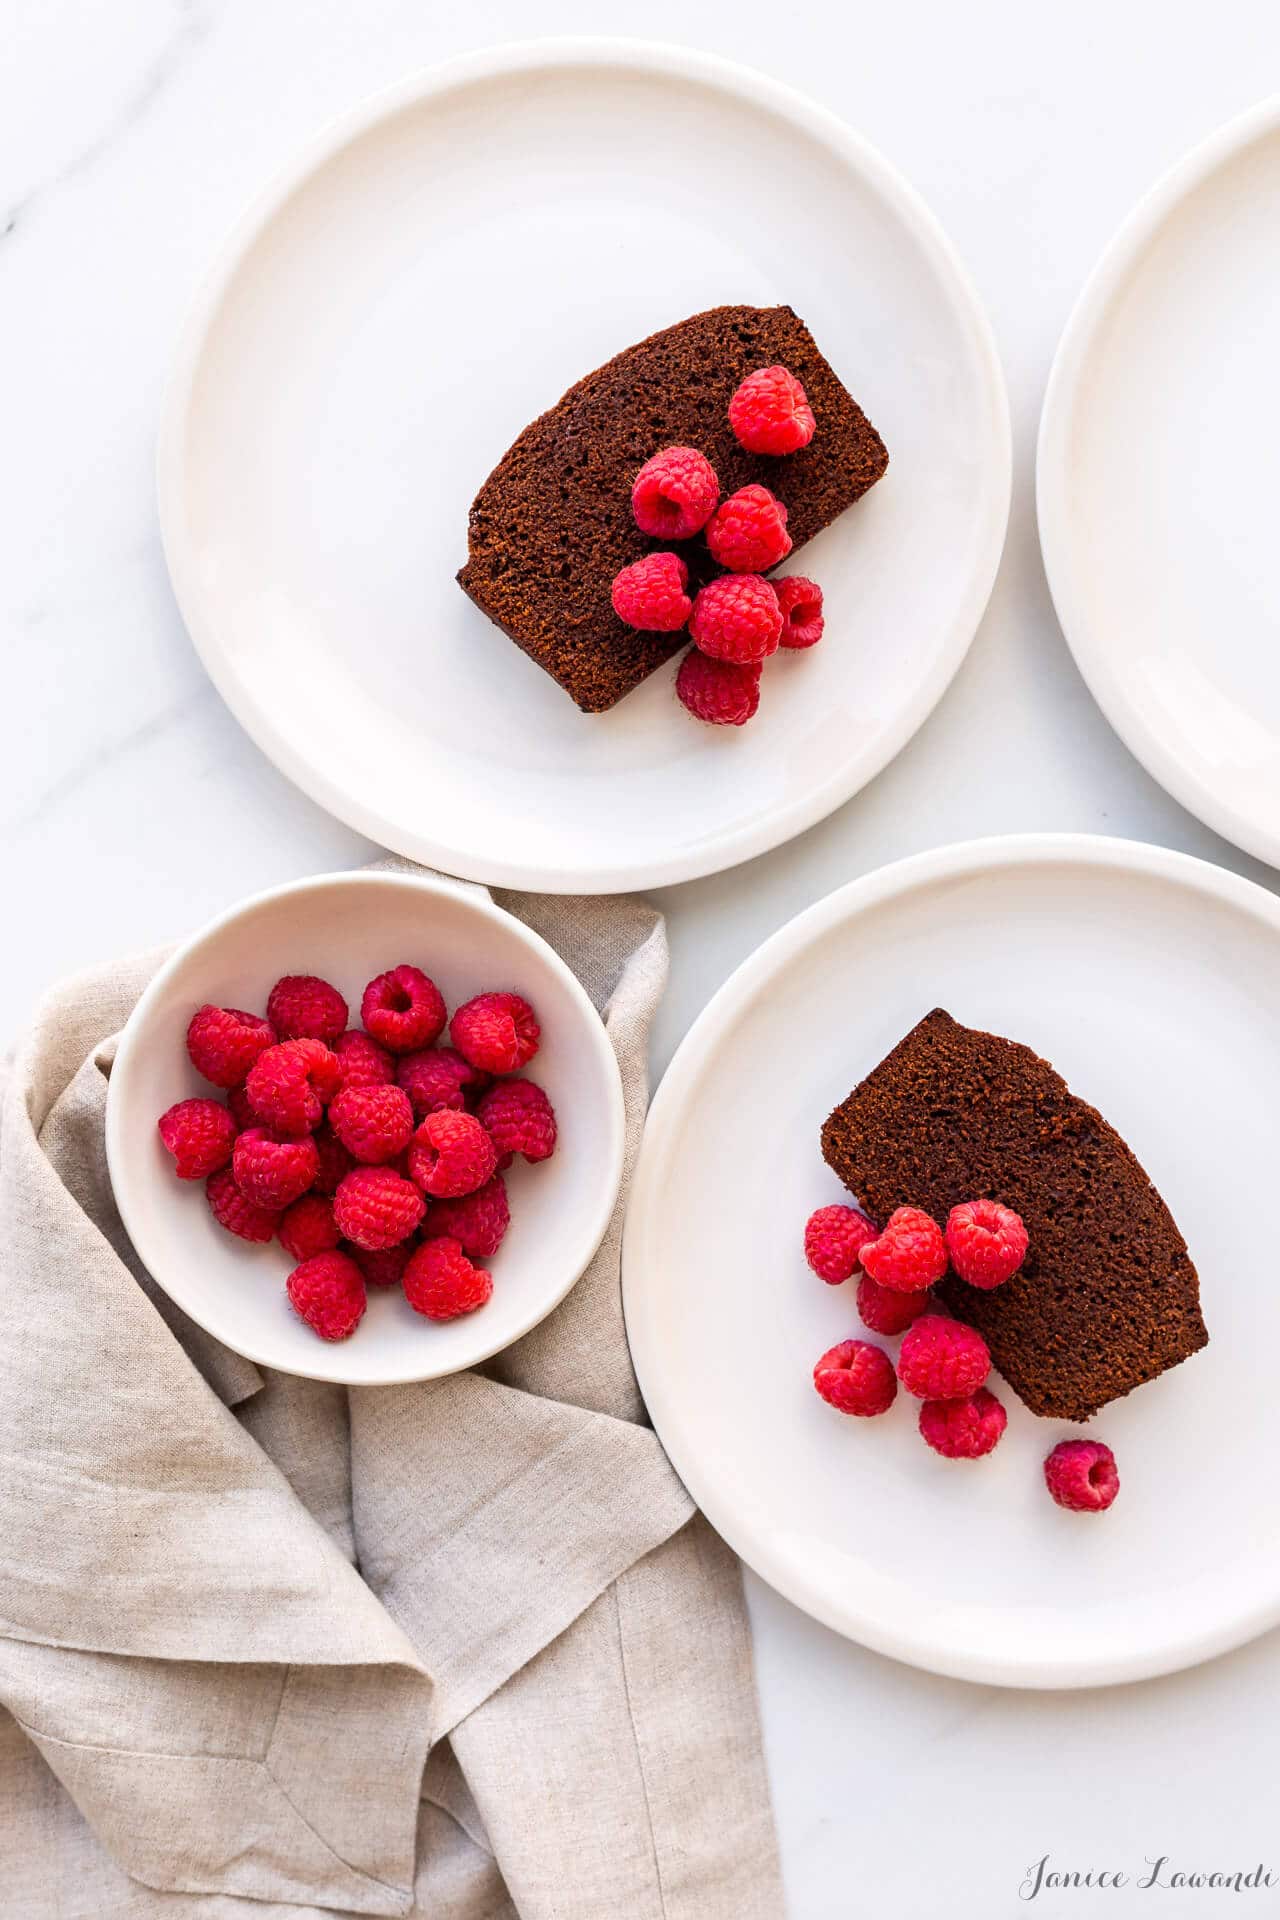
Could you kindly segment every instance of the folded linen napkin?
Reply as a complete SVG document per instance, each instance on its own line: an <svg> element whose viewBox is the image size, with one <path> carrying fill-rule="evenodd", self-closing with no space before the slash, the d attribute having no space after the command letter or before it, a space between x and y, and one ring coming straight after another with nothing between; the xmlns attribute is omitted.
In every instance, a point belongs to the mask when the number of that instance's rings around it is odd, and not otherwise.
<svg viewBox="0 0 1280 1920"><path fill-rule="evenodd" d="M623 1197L599 1253L565 1304L482 1371L422 1385L352 1390L260 1371L193 1327L141 1269L114 1212L103 1150L103 1110L116 1033L163 955L109 967L71 982L46 1002L7 1079L0 1125L0 1293L6 1318L0 1404L0 1894L5 1913L58 1920L262 1920L321 1913L539 1920L773 1920L783 1911L738 1566L693 1508L646 1422L627 1351L618 1289L621 1221L647 1100L646 1037L667 973L662 919L637 901L498 895L564 955L602 1012L621 1067L628 1119Z"/></svg>

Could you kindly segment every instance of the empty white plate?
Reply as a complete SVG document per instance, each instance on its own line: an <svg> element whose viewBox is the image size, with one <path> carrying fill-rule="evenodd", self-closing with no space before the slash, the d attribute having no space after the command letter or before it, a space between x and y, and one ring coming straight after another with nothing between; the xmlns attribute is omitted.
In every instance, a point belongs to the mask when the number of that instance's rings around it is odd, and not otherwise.
<svg viewBox="0 0 1280 1920"><path fill-rule="evenodd" d="M923 204L883 160L829 113L767 79L690 52L601 39L488 50L398 88L339 124L243 224L200 298L180 351L162 430L158 478L165 551L187 625L220 692L265 752L317 801L378 842L466 877L564 892L632 888L707 874L765 850L821 818L878 772L927 716L963 657L989 594L1003 541L1011 473L1006 398L988 327L963 269ZM580 376L653 330L725 301L793 305L888 442L892 466L870 495L804 551L803 564L827 589L827 637L815 653L772 663L759 719L745 730L702 728L676 705L672 665L605 716L587 716L472 605L457 586L472 496L518 432Z"/></svg>
<svg viewBox="0 0 1280 1920"><path fill-rule="evenodd" d="M1042 417L1037 478L1041 542L1054 603L1079 667L1104 712L1131 750L1176 799L1245 850L1280 865L1280 537L1277 533L1277 443L1280 438L1280 246L1280 101L1274 99L1217 132L1153 189L1113 240L1072 315L1055 360Z"/></svg>
<svg viewBox="0 0 1280 1920"><path fill-rule="evenodd" d="M1076 1687L1172 1671L1239 1643L1280 1620L1280 1556L1274 1380L1280 1306L1265 1230L1277 1152L1274 1088L1280 1079L1280 900L1242 879L1173 852L1085 836L1033 836L950 847L883 870L834 894L785 927L733 976L694 1025L656 1094L630 1204L623 1255L628 1332L646 1403L675 1466L715 1526L760 1575L820 1620L875 1649L933 1670L992 1684ZM818 1147L822 1119L921 1016L940 1004L960 1020L1032 1045L1119 1128L1168 1202L1199 1268L1209 1347L1078 1427L1034 1417L995 1379L1010 1424L994 1455L977 1462L944 1461L926 1448L905 1394L881 1419L843 1418L817 1398L810 1371L823 1350L860 1329L851 1282L831 1289L806 1268L801 1235L811 1209L844 1196ZM1112 1445L1123 1484L1104 1515L1068 1514L1052 1504L1042 1481L1043 1456L1073 1431Z"/></svg>

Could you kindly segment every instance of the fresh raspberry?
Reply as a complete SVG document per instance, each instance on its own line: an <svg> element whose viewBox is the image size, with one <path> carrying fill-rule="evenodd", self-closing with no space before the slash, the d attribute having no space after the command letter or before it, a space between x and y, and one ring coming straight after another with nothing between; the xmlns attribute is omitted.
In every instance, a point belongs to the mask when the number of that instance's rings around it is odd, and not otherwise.
<svg viewBox="0 0 1280 1920"><path fill-rule="evenodd" d="M391 1053L361 1029L349 1029L335 1039L332 1050L341 1067L340 1090L352 1088L394 1084L396 1080L396 1063Z"/></svg>
<svg viewBox="0 0 1280 1920"><path fill-rule="evenodd" d="M496 1174L479 1189L460 1198L434 1201L429 1208L423 1230L424 1239L447 1238L457 1241L467 1255L473 1257L489 1257L496 1253L508 1229L510 1214L505 1184L500 1174Z"/></svg>
<svg viewBox="0 0 1280 1920"><path fill-rule="evenodd" d="M332 1098L340 1083L341 1067L335 1055L320 1040L308 1037L289 1040L265 1050L253 1064L245 1089L260 1126L264 1124L280 1132L299 1135L314 1130L322 1120L325 1103Z"/></svg>
<svg viewBox="0 0 1280 1920"><path fill-rule="evenodd" d="M329 1119L338 1137L359 1163L380 1164L394 1160L408 1145L414 1130L414 1116L408 1095L397 1085L346 1087L334 1100L329 1110Z"/></svg>
<svg viewBox="0 0 1280 1920"><path fill-rule="evenodd" d="M276 1043L277 1035L269 1022L243 1010L204 1005L193 1015L187 1030L186 1043L189 1056L197 1071L216 1086L226 1090L242 1085L259 1054Z"/></svg>
<svg viewBox="0 0 1280 1920"><path fill-rule="evenodd" d="M890 1357L880 1348L859 1340L849 1339L838 1344L823 1354L815 1365L813 1379L816 1390L827 1403L842 1413L866 1417L884 1413L893 1402L898 1389Z"/></svg>
<svg viewBox="0 0 1280 1920"><path fill-rule="evenodd" d="M777 650L781 628L781 615L772 585L755 574L720 576L701 589L695 600L689 630L696 647L711 657L733 661L739 665L760 663Z"/></svg>
<svg viewBox="0 0 1280 1920"><path fill-rule="evenodd" d="M280 1212L310 1189L318 1171L318 1152L310 1136L294 1137L282 1136L264 1128L254 1128L239 1134L234 1145L232 1167L236 1182L244 1196L258 1207Z"/></svg>
<svg viewBox="0 0 1280 1920"><path fill-rule="evenodd" d="M361 1016L365 1028L374 1039L394 1054L402 1054L430 1045L443 1029L446 1018L445 1002L437 987L419 968L403 963L376 978L366 986L361 1002Z"/></svg>
<svg viewBox="0 0 1280 1920"><path fill-rule="evenodd" d="M361 1248L350 1242L343 1242L343 1251L349 1254L359 1268L367 1285L383 1287L397 1286L401 1283L406 1265L417 1244L416 1237L412 1236L393 1247L373 1250Z"/></svg>
<svg viewBox="0 0 1280 1920"><path fill-rule="evenodd" d="M748 452L776 456L788 455L808 445L814 435L817 426L802 383L783 365L773 365L753 372L743 380L729 401L728 418L735 437Z"/></svg>
<svg viewBox="0 0 1280 1920"><path fill-rule="evenodd" d="M326 1251L304 1261L293 1270L286 1284L288 1297L295 1311L322 1338L329 1341L343 1340L352 1334L364 1316L367 1300L364 1278L353 1260L339 1251Z"/></svg>
<svg viewBox="0 0 1280 1920"><path fill-rule="evenodd" d="M265 1244L274 1238L281 1218L279 1210L259 1207L242 1194L230 1168L224 1168L209 1177L206 1190L210 1210L218 1224L233 1234L248 1241Z"/></svg>
<svg viewBox="0 0 1280 1920"><path fill-rule="evenodd" d="M409 1152L410 1175L418 1187L434 1198L449 1199L472 1193L490 1179L497 1166L496 1146L479 1120L473 1115L444 1110L428 1116L414 1133Z"/></svg>
<svg viewBox="0 0 1280 1920"><path fill-rule="evenodd" d="M1025 1226L1016 1212L992 1200L980 1199L955 1206L949 1215L945 1237L952 1267L958 1276L970 1285L983 1290L993 1289L1005 1283L1017 1272L1026 1255L1029 1239Z"/></svg>
<svg viewBox="0 0 1280 1920"><path fill-rule="evenodd" d="M676 680L676 693L683 706L696 718L709 724L741 726L754 716L759 706L761 665L716 659L694 647L687 652L680 665Z"/></svg>
<svg viewBox="0 0 1280 1920"><path fill-rule="evenodd" d="M395 1246L415 1231L425 1213L425 1201L415 1184L388 1167L358 1167L343 1179L334 1197L335 1218L342 1236L370 1252Z"/></svg>
<svg viewBox="0 0 1280 1920"><path fill-rule="evenodd" d="M513 992L491 992L477 996L456 1010L450 1024L450 1031L455 1047L471 1065L492 1074L506 1074L519 1071L526 1066L539 1049L540 1029L534 1011L527 1001Z"/></svg>
<svg viewBox="0 0 1280 1920"><path fill-rule="evenodd" d="M908 1392L921 1400L958 1400L968 1396L985 1381L990 1370L990 1354L983 1336L965 1324L936 1312L919 1317L904 1336L898 1359L897 1375Z"/></svg>
<svg viewBox="0 0 1280 1920"><path fill-rule="evenodd" d="M1104 1443L1070 1439L1056 1445L1044 1461L1044 1476L1050 1494L1058 1505L1071 1511L1086 1512L1104 1511L1112 1504L1119 1490L1120 1483L1114 1455Z"/></svg>
<svg viewBox="0 0 1280 1920"><path fill-rule="evenodd" d="M313 1136L317 1148L319 1168L313 1187L320 1194L332 1197L345 1177L356 1165L354 1158L340 1140L326 1121Z"/></svg>
<svg viewBox="0 0 1280 1920"><path fill-rule="evenodd" d="M690 447L673 446L656 453L641 467L633 485L631 503L636 524L646 535L669 540L687 539L702 530L716 509L720 488L714 469L701 453Z"/></svg>
<svg viewBox="0 0 1280 1920"><path fill-rule="evenodd" d="M472 1312L484 1306L492 1296L493 1282L487 1271L472 1264L457 1241L449 1238L439 1238L423 1243L412 1255L402 1276L405 1296L413 1310L432 1320L447 1321Z"/></svg>
<svg viewBox="0 0 1280 1920"><path fill-rule="evenodd" d="M740 489L721 504L706 527L707 543L713 557L720 565L738 573L759 574L780 562L792 549L792 541L786 531L787 509L766 487L754 483Z"/></svg>
<svg viewBox="0 0 1280 1920"><path fill-rule="evenodd" d="M488 1084L489 1076L475 1067L452 1047L427 1048L402 1057L396 1064L396 1080L408 1095L416 1118L420 1120L440 1109L464 1110L467 1091L478 1092Z"/></svg>
<svg viewBox="0 0 1280 1920"><path fill-rule="evenodd" d="M336 1249L340 1240L331 1200L311 1191L296 1201L286 1210L278 1230L282 1245L295 1262L306 1261L318 1254Z"/></svg>
<svg viewBox="0 0 1280 1920"><path fill-rule="evenodd" d="M856 1296L857 1310L864 1324L871 1330L884 1335L894 1335L904 1332L919 1316L927 1311L932 1303L932 1298L928 1291L904 1292L885 1287L864 1273L859 1280Z"/></svg>
<svg viewBox="0 0 1280 1920"><path fill-rule="evenodd" d="M283 976L271 989L267 1003L267 1015L280 1040L306 1038L332 1042L345 1030L348 1019L347 1002L335 987L315 975Z"/></svg>
<svg viewBox="0 0 1280 1920"><path fill-rule="evenodd" d="M217 1171L230 1161L237 1131L235 1120L227 1107L211 1098L190 1098L172 1105L157 1122L164 1146L173 1157L178 1178L185 1180L201 1179Z"/></svg>
<svg viewBox="0 0 1280 1920"><path fill-rule="evenodd" d="M557 1142L557 1122L551 1103L541 1087L522 1078L500 1081L482 1095L476 1106L476 1116L493 1142L501 1167L506 1167L517 1153L530 1162L539 1162L551 1157Z"/></svg>
<svg viewBox="0 0 1280 1920"><path fill-rule="evenodd" d="M227 1105L235 1123L237 1131L242 1131L260 1124L259 1117L253 1107L245 1085L227 1090Z"/></svg>
<svg viewBox="0 0 1280 1920"><path fill-rule="evenodd" d="M614 612L628 625L642 631L673 632L686 626L693 604L685 591L688 575L687 564L674 553L660 552L648 555L622 569L614 578L611 595Z"/></svg>
<svg viewBox="0 0 1280 1920"><path fill-rule="evenodd" d="M772 581L783 620L780 643L783 649L800 650L812 647L822 638L824 627L823 600L822 588L804 576L788 575Z"/></svg>
<svg viewBox="0 0 1280 1920"><path fill-rule="evenodd" d="M870 1218L860 1209L841 1204L832 1204L818 1209L809 1217L804 1234L805 1257L814 1273L832 1286L848 1279L859 1266L861 1249L867 1242L876 1238L877 1230Z"/></svg>
<svg viewBox="0 0 1280 1920"><path fill-rule="evenodd" d="M919 1430L928 1445L943 1457L955 1459L975 1459L991 1453L1008 1425L1005 1409L988 1389L980 1387L962 1400L924 1400L919 1413Z"/></svg>
<svg viewBox="0 0 1280 1920"><path fill-rule="evenodd" d="M862 1250L862 1268L883 1286L905 1292L924 1291L941 1279L947 1268L947 1250L941 1230L929 1215L917 1208L900 1206L893 1213L877 1239L867 1243Z"/></svg>

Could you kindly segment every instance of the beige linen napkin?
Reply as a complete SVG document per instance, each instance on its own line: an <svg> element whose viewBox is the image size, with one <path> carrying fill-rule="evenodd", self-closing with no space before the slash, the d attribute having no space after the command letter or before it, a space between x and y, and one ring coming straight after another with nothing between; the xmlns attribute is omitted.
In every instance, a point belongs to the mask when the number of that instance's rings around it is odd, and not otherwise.
<svg viewBox="0 0 1280 1920"><path fill-rule="evenodd" d="M268 1920L303 1913L448 1916L448 1920L776 1920L782 1906L738 1566L693 1508L646 1422L625 1344L618 1286L622 1202L591 1268L556 1314L481 1371L419 1386L347 1390L260 1371L192 1327L140 1269L113 1209L102 1142L105 1094L116 1034L161 955L74 980L47 1001L7 1080L0 1126L0 1462L0 1911L33 1920ZM646 1040L667 971L663 922L642 902L499 896L565 956L602 1012L622 1070L627 1112L626 1196L647 1103Z"/></svg>

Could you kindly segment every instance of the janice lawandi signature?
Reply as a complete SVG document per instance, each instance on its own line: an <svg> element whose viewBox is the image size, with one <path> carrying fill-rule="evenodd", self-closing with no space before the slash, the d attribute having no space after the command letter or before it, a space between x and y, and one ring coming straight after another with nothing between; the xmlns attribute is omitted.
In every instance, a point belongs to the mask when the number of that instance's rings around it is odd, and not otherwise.
<svg viewBox="0 0 1280 1920"><path fill-rule="evenodd" d="M1066 1869L1057 1867L1048 1852L1029 1866L1018 1888L1020 1900L1035 1901L1042 1893L1089 1889L1189 1892L1208 1890L1239 1893L1267 1889L1280 1885L1280 1873L1261 1863L1251 1867L1210 1869L1180 1866L1169 1855L1145 1856L1142 1871L1105 1868Z"/></svg>

